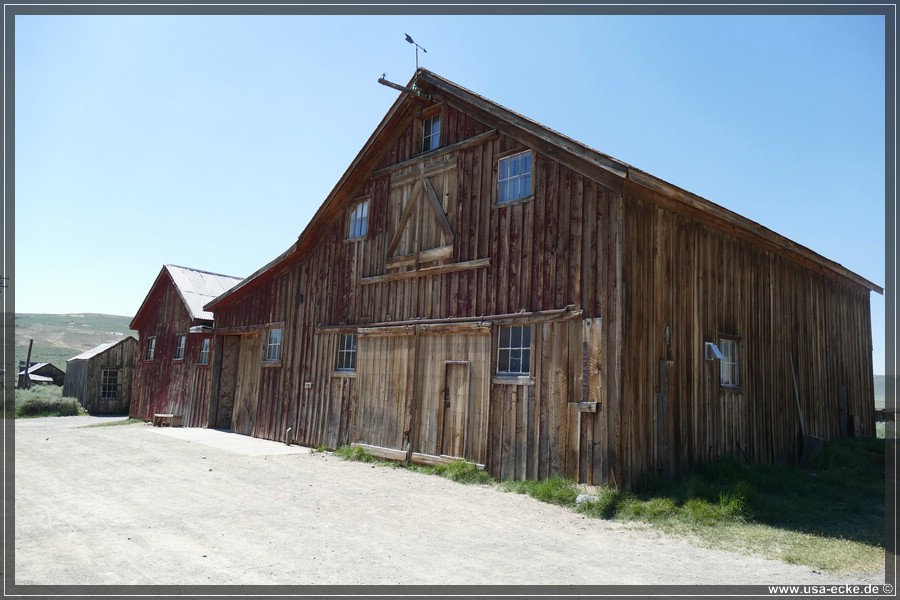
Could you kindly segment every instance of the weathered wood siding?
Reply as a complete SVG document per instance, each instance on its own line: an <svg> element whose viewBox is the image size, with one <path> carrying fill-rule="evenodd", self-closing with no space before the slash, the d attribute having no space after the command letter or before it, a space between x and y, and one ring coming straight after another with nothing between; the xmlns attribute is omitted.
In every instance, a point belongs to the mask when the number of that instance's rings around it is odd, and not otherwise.
<svg viewBox="0 0 900 600"><path fill-rule="evenodd" d="M675 472L725 456L756 462L793 462L801 452L800 423L791 364L795 370L806 433L826 440L838 437L841 431L838 396L840 387L847 389L851 435L874 435L874 418L869 291L809 270L784 257L729 234L703 221L657 206L652 195L630 188L621 204L621 313L620 384L608 397L610 449L616 460L607 476L622 484L633 485L644 472ZM718 343L722 334L739 336L741 383L739 390L720 386L720 362L704 360L704 342Z"/></svg>
<svg viewBox="0 0 900 600"><path fill-rule="evenodd" d="M151 293L152 312L145 317L140 325L140 337L136 355L132 399L129 413L131 417L150 421L155 413L181 414L185 427L207 427L209 422L208 408L211 391L211 366L198 364L201 340L210 334L190 334L189 330L193 323L176 289L169 279L165 278ZM186 335L184 359L175 359L177 335ZM157 338L153 360L145 359L149 337Z"/></svg>
<svg viewBox="0 0 900 600"><path fill-rule="evenodd" d="M63 388L63 395L77 398L90 414L104 414L128 412L130 404L136 354L138 343L134 338L129 337L104 351L87 359L71 360L67 362L66 379ZM103 370L117 370L118 387L116 400L101 400L101 386Z"/></svg>

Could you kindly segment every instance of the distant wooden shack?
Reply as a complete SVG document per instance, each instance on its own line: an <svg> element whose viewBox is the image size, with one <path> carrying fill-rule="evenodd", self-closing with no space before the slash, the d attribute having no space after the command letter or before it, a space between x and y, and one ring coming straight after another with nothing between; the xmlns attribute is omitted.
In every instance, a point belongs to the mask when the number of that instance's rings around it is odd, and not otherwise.
<svg viewBox="0 0 900 600"><path fill-rule="evenodd" d="M210 393L213 314L203 309L204 305L240 282L240 278L172 265L164 265L131 323L131 329L139 331L140 341L136 365L130 416L150 421L156 413L181 415L183 426L206 426L208 422L208 409Z"/></svg>
<svg viewBox="0 0 900 600"><path fill-rule="evenodd" d="M59 386L63 385L66 378L66 373L51 363L43 362L32 362L30 367L26 371L31 384L50 384ZM19 387L23 387L24 381L26 374L25 361L20 361L19 365L18 382Z"/></svg>
<svg viewBox="0 0 900 600"><path fill-rule="evenodd" d="M63 388L63 396L74 397L90 414L109 414L126 413L129 408L137 344L137 340L130 335L121 340L105 343L67 360L67 368L65 384Z"/></svg>
<svg viewBox="0 0 900 600"><path fill-rule="evenodd" d="M297 240L286 252L205 307L215 312L216 376L210 391L209 424L230 424L235 431L264 438L333 447L355 441L385 455L464 458L480 463L496 478L526 479L564 476L590 483L630 487L648 472L669 475L727 456L752 462L794 462L801 455L805 439L874 434L870 292L883 293L881 286L744 217L547 128L422 68L418 70L395 102Z"/></svg>

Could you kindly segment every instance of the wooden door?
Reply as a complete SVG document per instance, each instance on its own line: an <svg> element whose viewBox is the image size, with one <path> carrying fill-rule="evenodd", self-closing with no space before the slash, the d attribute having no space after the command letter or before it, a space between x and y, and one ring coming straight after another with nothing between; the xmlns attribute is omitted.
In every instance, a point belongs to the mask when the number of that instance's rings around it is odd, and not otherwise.
<svg viewBox="0 0 900 600"><path fill-rule="evenodd" d="M217 406L213 427L226 429L230 428L232 423L232 417L238 372L240 348L240 337L231 335L223 337L223 344L217 401Z"/></svg>
<svg viewBox="0 0 900 600"><path fill-rule="evenodd" d="M238 373L235 384L234 405L232 420L232 431L246 435L252 435L256 419L261 362L260 335L256 334L240 336L240 346L238 364Z"/></svg>
<svg viewBox="0 0 900 600"><path fill-rule="evenodd" d="M440 454L461 458L465 456L466 428L471 400L471 363L467 361L446 361L445 366L445 374L444 401L440 421L442 424Z"/></svg>

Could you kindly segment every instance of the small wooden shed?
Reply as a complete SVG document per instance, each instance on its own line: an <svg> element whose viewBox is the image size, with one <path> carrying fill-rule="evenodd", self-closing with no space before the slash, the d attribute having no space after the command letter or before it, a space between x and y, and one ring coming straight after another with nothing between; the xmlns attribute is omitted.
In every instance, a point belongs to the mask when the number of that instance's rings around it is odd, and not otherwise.
<svg viewBox="0 0 900 600"><path fill-rule="evenodd" d="M32 362L30 367L27 370L27 374L32 384L50 384L60 386L65 382L66 373L51 363L45 362ZM25 361L20 361L19 366L19 381L18 385L22 387L26 376Z"/></svg>
<svg viewBox="0 0 900 600"><path fill-rule="evenodd" d="M122 340L107 342L67 360L67 372L62 395L77 398L82 406L92 414L114 414L127 412L130 404L137 340L129 335Z"/></svg>

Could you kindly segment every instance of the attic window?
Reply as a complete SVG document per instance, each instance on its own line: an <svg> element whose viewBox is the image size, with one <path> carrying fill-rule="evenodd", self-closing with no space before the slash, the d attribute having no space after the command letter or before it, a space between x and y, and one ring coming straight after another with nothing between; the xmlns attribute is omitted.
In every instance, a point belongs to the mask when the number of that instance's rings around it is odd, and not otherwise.
<svg viewBox="0 0 900 600"><path fill-rule="evenodd" d="M152 361L154 358L156 343L156 339L155 335L154 337L149 337L147 341L147 346L144 358L145 361Z"/></svg>
<svg viewBox="0 0 900 600"><path fill-rule="evenodd" d="M498 159L497 204L503 204L526 198L532 195L532 155L530 151L525 151Z"/></svg>
<svg viewBox="0 0 900 600"><path fill-rule="evenodd" d="M369 200L367 199L353 205L350 212L348 220L348 228L347 239L350 240L364 238L367 232L367 228Z"/></svg>
<svg viewBox="0 0 900 600"><path fill-rule="evenodd" d="M440 145L440 131L441 125L440 114L423 119L423 131L422 152L426 152L437 149Z"/></svg>
<svg viewBox="0 0 900 600"><path fill-rule="evenodd" d="M183 360L185 355L186 339L186 335L177 335L176 342L176 347L175 351L174 360Z"/></svg>

